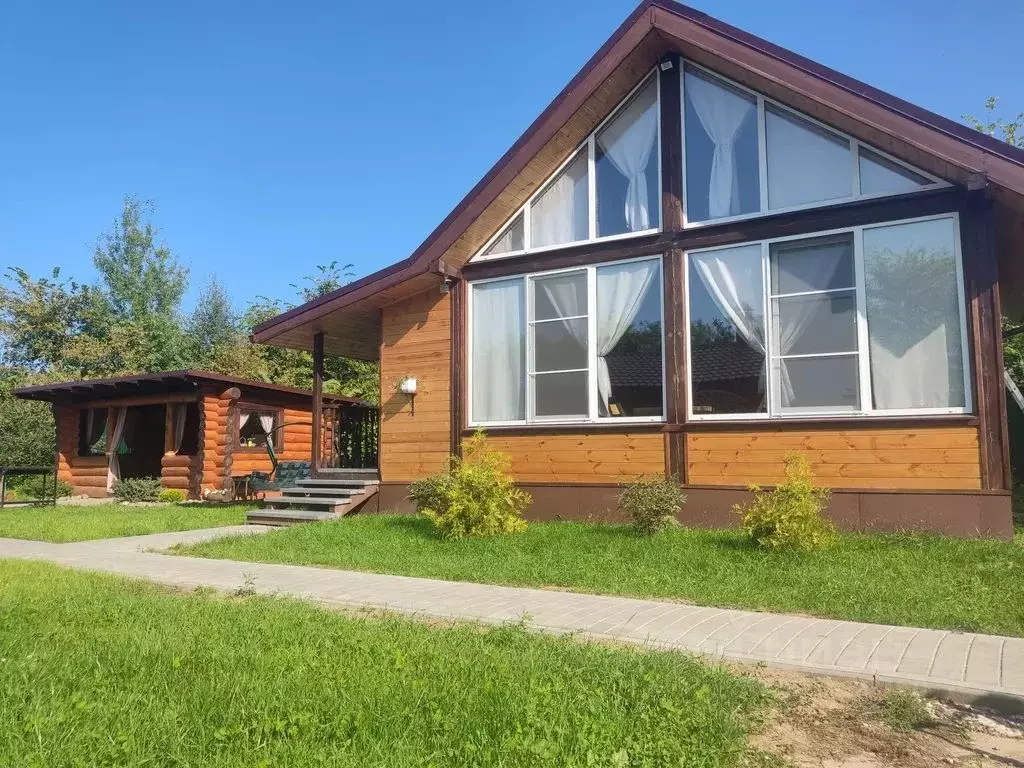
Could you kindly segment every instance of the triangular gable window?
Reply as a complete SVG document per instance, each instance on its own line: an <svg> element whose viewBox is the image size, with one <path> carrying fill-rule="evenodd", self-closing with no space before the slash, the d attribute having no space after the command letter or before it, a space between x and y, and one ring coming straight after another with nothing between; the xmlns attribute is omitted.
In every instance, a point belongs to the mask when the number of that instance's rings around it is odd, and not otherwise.
<svg viewBox="0 0 1024 768"><path fill-rule="evenodd" d="M868 197L903 193L944 184L940 180L888 157L854 139L692 64L686 63L683 76L685 217L688 224L751 216L771 212L789 211Z"/></svg>

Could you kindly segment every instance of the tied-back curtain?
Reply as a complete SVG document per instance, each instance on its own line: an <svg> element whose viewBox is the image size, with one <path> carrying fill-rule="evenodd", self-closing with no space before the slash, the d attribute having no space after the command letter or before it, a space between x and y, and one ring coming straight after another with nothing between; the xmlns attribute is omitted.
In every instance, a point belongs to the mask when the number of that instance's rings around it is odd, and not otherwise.
<svg viewBox="0 0 1024 768"><path fill-rule="evenodd" d="M266 436L267 442L272 442L273 440L272 432L274 427L274 418L273 414L263 414L259 416L260 425Z"/></svg>
<svg viewBox="0 0 1024 768"><path fill-rule="evenodd" d="M525 324L525 307L524 284L520 279L474 285L472 290L473 314L472 332L473 420L483 422L517 421L525 418L524 332Z"/></svg>
<svg viewBox="0 0 1024 768"><path fill-rule="evenodd" d="M107 409L88 408L87 413L87 426L86 435L88 443L87 444L91 452L103 436L107 427L106 423L108 414Z"/></svg>
<svg viewBox="0 0 1024 768"><path fill-rule="evenodd" d="M756 256L748 249L737 249L730 251L692 255L691 259L697 272L718 308L728 317L742 337L750 347L764 354L766 350L763 319L756 310L763 306L761 265L758 247Z"/></svg>
<svg viewBox="0 0 1024 768"><path fill-rule="evenodd" d="M114 426L107 444L108 469L107 484L107 492L112 491L115 482L120 480L119 449L124 433L128 408L123 407L115 408Z"/></svg>
<svg viewBox="0 0 1024 768"><path fill-rule="evenodd" d="M563 171L534 202L530 211L531 221L531 248L571 242L587 238L588 203L586 182L588 165L586 153L582 153L567 166Z"/></svg>
<svg viewBox="0 0 1024 768"><path fill-rule="evenodd" d="M644 298L659 269L657 262L647 261L600 268L597 272L597 306L596 311L597 333L597 365L598 389L603 415L608 415L612 388L606 356L611 352L622 337L631 326L639 311Z"/></svg>
<svg viewBox="0 0 1024 768"><path fill-rule="evenodd" d="M625 220L629 231L641 231L650 228L651 220L648 208L648 184L646 169L656 142L658 126L657 95L655 83L651 81L596 138L600 148L605 152L616 169L626 178L628 183L625 205Z"/></svg>
<svg viewBox="0 0 1024 768"><path fill-rule="evenodd" d="M704 130L714 144L714 150L709 185L709 214L711 218L720 218L740 213L740 204L734 142L746 118L756 108L748 99L689 72L685 81L685 90Z"/></svg>
<svg viewBox="0 0 1024 768"><path fill-rule="evenodd" d="M183 441L187 410L187 404L182 403L175 405L174 414L174 452L180 451Z"/></svg>

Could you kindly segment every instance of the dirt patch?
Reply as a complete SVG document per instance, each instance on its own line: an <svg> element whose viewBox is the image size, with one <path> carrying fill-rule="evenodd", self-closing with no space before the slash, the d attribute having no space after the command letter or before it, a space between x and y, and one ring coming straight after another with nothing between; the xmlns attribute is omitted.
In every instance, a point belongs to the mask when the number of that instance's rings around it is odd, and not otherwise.
<svg viewBox="0 0 1024 768"><path fill-rule="evenodd" d="M940 766L983 768L1024 767L1024 717L1003 715L950 702L921 698L905 689L840 678L814 677L794 672L730 665L735 673L757 677L776 693L778 703L760 730L750 738L754 751L748 760L749 768L773 768L792 765L801 768L933 768Z"/></svg>

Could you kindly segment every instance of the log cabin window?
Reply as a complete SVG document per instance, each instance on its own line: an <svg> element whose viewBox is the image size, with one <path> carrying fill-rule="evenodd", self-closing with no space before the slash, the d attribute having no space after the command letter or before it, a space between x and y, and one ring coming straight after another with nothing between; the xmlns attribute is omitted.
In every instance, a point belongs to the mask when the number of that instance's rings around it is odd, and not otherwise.
<svg viewBox="0 0 1024 768"><path fill-rule="evenodd" d="M944 185L944 182L757 93L692 64L686 62L682 82L683 94L685 219L688 226L801 209L864 198L904 193Z"/></svg>
<svg viewBox="0 0 1024 768"><path fill-rule="evenodd" d="M269 439L271 447L275 450L281 450L281 434L277 427L281 425L280 411L275 409L257 406L244 406L239 406L236 431L237 439L236 446L238 450L265 451Z"/></svg>
<svg viewBox="0 0 1024 768"><path fill-rule="evenodd" d="M655 233L660 230L660 142L659 81L652 72L636 87L513 215L480 250L475 259L506 257L533 251L605 239Z"/></svg>
<svg viewBox="0 0 1024 768"><path fill-rule="evenodd" d="M195 455L198 451L199 437L199 407L197 402L169 404L171 433L170 438L170 448L176 455L185 456Z"/></svg>
<svg viewBox="0 0 1024 768"><path fill-rule="evenodd" d="M768 418L832 415L912 415L966 413L971 411L965 313L957 215L947 215L854 228L837 232L688 252L686 274L690 417L695 419Z"/></svg>
<svg viewBox="0 0 1024 768"><path fill-rule="evenodd" d="M79 437L78 456L95 456L104 455L106 447L106 435L108 415L108 408L82 408L79 412Z"/></svg>
<svg viewBox="0 0 1024 768"><path fill-rule="evenodd" d="M476 425L621 421L661 421L664 413L664 385L661 256L603 265L471 283L469 303L470 422Z"/></svg>

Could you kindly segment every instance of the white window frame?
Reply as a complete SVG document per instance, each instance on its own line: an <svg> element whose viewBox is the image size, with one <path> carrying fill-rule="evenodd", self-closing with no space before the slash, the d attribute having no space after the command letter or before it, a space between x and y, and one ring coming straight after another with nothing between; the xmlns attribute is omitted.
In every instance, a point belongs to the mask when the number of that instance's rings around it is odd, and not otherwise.
<svg viewBox="0 0 1024 768"><path fill-rule="evenodd" d="M682 176L683 226L687 229L704 227L858 201L880 199L896 196L908 192L861 194L860 163L860 147L864 148L880 157L932 182L913 191L918 192L949 187L949 183L880 149L724 76L695 62L681 59L680 88L680 111L683 172ZM732 216L695 221L688 220L686 174L686 107L685 74L688 67L720 81L756 99L757 116L760 210ZM766 110L768 106L796 117L849 142L852 167L852 196L812 202L795 206L769 208Z"/></svg>
<svg viewBox="0 0 1024 768"><path fill-rule="evenodd" d="M691 249L684 252L684 300L685 358L691 361L690 296L690 254L718 252L741 246L760 245L766 354L766 413L718 414L695 414L693 410L693 369L690 365L686 387L687 421L739 421L754 420L770 422L790 420L838 420L869 417L953 415L973 414L971 365L962 259L959 213L953 212L913 218L896 220L723 246ZM962 367L964 380L964 407L876 409L872 406L873 399L866 301L863 238L864 231L907 224L946 219L953 221L953 250L959 307ZM772 295L770 261L770 247L773 243L798 241L840 234L852 234L854 249L858 374L860 409L854 410L791 409L781 413L773 411L776 383L772 363L774 357L771 306Z"/></svg>
<svg viewBox="0 0 1024 768"><path fill-rule="evenodd" d="M467 402L468 424L471 428L510 426L545 426L567 424L631 424L664 423L666 419L667 402L665 360L665 315L663 254L630 259L491 278L469 282L466 293L467 315L466 353L467 357ZM660 298L662 393L662 416L629 417L599 416L597 376L597 329L596 322L597 290L596 272L601 268L645 261L655 262L658 266L657 292ZM534 417L535 406L533 347L532 326L534 322L533 279L580 272L585 272L587 277L588 395L588 415L578 417ZM505 421L477 421L473 413L473 332L474 313L473 302L473 286L512 280L523 280L525 311L524 333L525 353L524 371L525 381L525 419Z"/></svg>
<svg viewBox="0 0 1024 768"><path fill-rule="evenodd" d="M593 242L608 242L660 233L663 226L660 202L662 198L661 149L661 85L657 67L647 73L596 127L538 187L525 203L508 216L499 228L471 258L472 262L487 261L566 248ZM657 155L658 204L657 209L658 226L639 231L598 236L596 158L597 154L596 137L607 124L612 121L633 97L651 82L652 77L656 88L657 129L655 139ZM576 241L536 247L530 246L531 228L531 208L533 204L559 175L584 149L587 153L588 167L588 237ZM494 254L486 253L521 213L523 218L524 234L524 247L520 250Z"/></svg>

